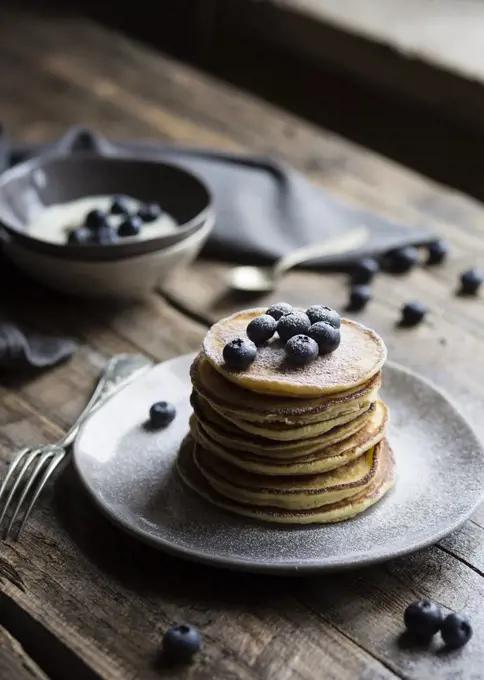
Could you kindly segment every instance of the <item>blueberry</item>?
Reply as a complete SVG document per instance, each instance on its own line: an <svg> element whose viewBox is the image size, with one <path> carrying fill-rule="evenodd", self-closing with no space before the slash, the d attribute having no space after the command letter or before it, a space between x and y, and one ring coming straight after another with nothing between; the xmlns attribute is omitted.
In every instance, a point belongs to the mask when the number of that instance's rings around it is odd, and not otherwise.
<svg viewBox="0 0 484 680"><path fill-rule="evenodd" d="M88 244L91 239L92 235L88 228L82 227L73 230L68 234L67 241L68 244L77 245L83 245Z"/></svg>
<svg viewBox="0 0 484 680"><path fill-rule="evenodd" d="M307 334L317 343L320 354L326 354L335 351L341 343L341 331L328 323L321 321L312 325Z"/></svg>
<svg viewBox="0 0 484 680"><path fill-rule="evenodd" d="M438 605L428 600L424 599L412 603L408 605L404 613L404 622L408 632L412 635L418 638L430 638L438 632L442 624L443 618L442 611Z"/></svg>
<svg viewBox="0 0 484 680"><path fill-rule="evenodd" d="M408 246L391 252L390 252L386 259L386 267L390 273L401 274L406 273L419 263L419 251L414 247Z"/></svg>
<svg viewBox="0 0 484 680"><path fill-rule="evenodd" d="M170 402L162 401L152 405L149 412L150 422L153 427L161 429L168 426L174 419L176 415L176 409Z"/></svg>
<svg viewBox="0 0 484 680"><path fill-rule="evenodd" d="M471 269L462 273L460 277L461 285L461 293L467 295L475 295L483 282L484 278L483 273L476 269Z"/></svg>
<svg viewBox="0 0 484 680"><path fill-rule="evenodd" d="M130 213L127 199L122 196L115 196L111 204L110 210L111 214L116 215L128 215Z"/></svg>
<svg viewBox="0 0 484 680"><path fill-rule="evenodd" d="M352 270L351 274L352 284L366 284L371 283L375 275L379 272L380 268L378 261L373 258L364 258L357 262Z"/></svg>
<svg viewBox="0 0 484 680"><path fill-rule="evenodd" d="M143 224L142 220L136 215L131 216L127 216L121 223L118 228L117 232L119 236L124 237L131 236L135 236L139 234L142 228Z"/></svg>
<svg viewBox="0 0 484 680"><path fill-rule="evenodd" d="M353 285L350 292L350 297L348 305L348 311L360 311L364 308L371 298L372 296L370 287L365 285Z"/></svg>
<svg viewBox="0 0 484 680"><path fill-rule="evenodd" d="M470 621L466 615L457 613L450 613L444 620L441 626L441 633L443 640L448 647L456 649L465 645L471 639L473 632Z"/></svg>
<svg viewBox="0 0 484 680"><path fill-rule="evenodd" d="M326 306L320 305L313 305L305 311L312 325L318 322L323 322L328 323L335 328L339 328L341 325L341 318L338 312Z"/></svg>
<svg viewBox="0 0 484 680"><path fill-rule="evenodd" d="M106 224L94 231L91 238L93 243L98 244L107 244L115 242L117 240L117 236L115 232L111 227Z"/></svg>
<svg viewBox="0 0 484 680"><path fill-rule="evenodd" d="M402 314L401 325L405 326L410 327L414 326L420 323L424 318L427 312L427 307L423 303L416 301L405 304L402 310Z"/></svg>
<svg viewBox="0 0 484 680"><path fill-rule="evenodd" d="M253 319L247 326L247 337L256 344L261 344L269 340L274 335L277 324L276 320L271 316L267 314L264 314Z"/></svg>
<svg viewBox="0 0 484 680"><path fill-rule="evenodd" d="M150 203L144 205L139 209L138 214L139 218L144 222L150 222L154 221L161 216L162 212L161 206L156 203Z"/></svg>
<svg viewBox="0 0 484 680"><path fill-rule="evenodd" d="M280 318L277 324L277 330L280 337L283 342L287 342L292 337L299 334L306 334L311 325L309 318L305 313L295 311Z"/></svg>
<svg viewBox="0 0 484 680"><path fill-rule="evenodd" d="M104 212L98 209L94 209L89 212L86 216L85 221L85 226L92 230L97 230L103 227L107 226L107 218Z"/></svg>
<svg viewBox="0 0 484 680"><path fill-rule="evenodd" d="M257 353L257 346L250 340L240 338L236 338L225 345L223 352L223 358L228 367L233 369L240 370L246 369L252 364L256 357Z"/></svg>
<svg viewBox="0 0 484 680"><path fill-rule="evenodd" d="M290 338L285 345L285 350L286 356L289 362L298 365L304 365L309 363L315 359L318 355L318 346L315 340L306 335L299 334Z"/></svg>
<svg viewBox="0 0 484 680"><path fill-rule="evenodd" d="M202 638L200 632L194 627L188 624L179 624L168 629L164 635L162 643L162 647L163 655L170 661L180 663L189 663L193 657L202 647Z"/></svg>
<svg viewBox="0 0 484 680"><path fill-rule="evenodd" d="M448 245L444 242L440 241L436 241L428 246L428 252L426 261L427 265L436 265L442 263L449 253L449 249Z"/></svg>
<svg viewBox="0 0 484 680"><path fill-rule="evenodd" d="M266 314L273 317L277 321L283 316L291 313L294 311L292 306L288 303L280 302L282 303L277 303L273 305L267 309Z"/></svg>

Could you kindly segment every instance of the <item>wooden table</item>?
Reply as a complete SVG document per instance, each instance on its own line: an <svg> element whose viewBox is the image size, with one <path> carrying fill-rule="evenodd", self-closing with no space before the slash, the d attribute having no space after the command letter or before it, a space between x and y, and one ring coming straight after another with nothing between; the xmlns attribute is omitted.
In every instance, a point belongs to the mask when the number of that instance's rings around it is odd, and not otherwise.
<svg viewBox="0 0 484 680"><path fill-rule="evenodd" d="M484 512L483 508L462 529L428 550L375 567L338 575L302 579L260 578L226 573L179 562L146 548L109 525L90 504L72 469L67 468L34 514L21 541L0 546L0 678L19 680L133 679L248 680L410 679L477 680L484 677ZM385 337L391 358L417 370L453 394L482 438L484 434L484 306L481 300L455 297L457 272L484 261L484 210L479 204L259 101L80 19L0 14L0 116L16 138L35 140L59 135L67 125L81 121L112 137L151 137L222 148L278 154L341 198L402 220L430 225L453 246L448 265L431 271L423 268L404 278L379 277L375 285L375 298L360 317ZM222 277L228 266L201 260L170 286L165 295L152 295L145 303L119 310L70 301L15 278L10 283L16 294L11 304L18 316L47 331L71 333L81 345L70 363L31 378L2 376L0 386L0 454L3 468L20 446L56 440L80 412L107 358L118 351L142 352L160 361L197 348L209 322L242 304L226 294ZM451 654L409 647L401 637L403 609L409 602L425 595L452 609L466 609L475 624L475 637L465 650ZM261 299L261 305L279 299L305 304L322 299L340 309L347 294L340 276L298 272L288 275L275 295ZM201 628L206 646L194 665L184 670L159 667L155 658L164 629L183 619ZM432 310L426 323L407 332L395 327L401 304L413 298L425 300Z"/></svg>

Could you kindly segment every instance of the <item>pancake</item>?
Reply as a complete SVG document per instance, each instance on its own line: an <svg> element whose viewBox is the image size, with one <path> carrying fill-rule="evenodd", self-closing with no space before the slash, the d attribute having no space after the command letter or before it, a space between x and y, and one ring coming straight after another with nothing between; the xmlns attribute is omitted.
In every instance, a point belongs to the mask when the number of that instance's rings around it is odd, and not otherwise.
<svg viewBox="0 0 484 680"><path fill-rule="evenodd" d="M376 400L377 393L381 385L381 373L379 372L364 384L334 395L327 395L317 398L308 399L262 395L246 390L223 378L221 374L212 367L210 362L200 353L191 365L190 374L194 390L207 401L212 407L228 417L240 418L247 421L260 422L282 421L288 424L296 424L313 422L357 409L358 407Z"/></svg>
<svg viewBox="0 0 484 680"><path fill-rule="evenodd" d="M362 492L371 484L376 472L381 444L371 448L353 461L332 471L320 474L300 476L293 478L262 475L245 472L218 458L196 443L193 454L196 464L211 486L219 493L237 502L250 505L267 506L297 510L312 508L334 503Z"/></svg>
<svg viewBox="0 0 484 680"><path fill-rule="evenodd" d="M385 439L381 446L381 453L378 457L374 476L369 486L359 493L334 503L308 509L298 510L287 509L268 506L250 505L234 501L219 493L210 485L197 466L194 459L194 441L189 435L184 441L181 447L178 458L178 471L185 483L206 500L217 506L237 514L263 521L287 524L331 523L346 520L361 513L381 499L394 483L395 469L393 454Z"/></svg>
<svg viewBox="0 0 484 680"><path fill-rule="evenodd" d="M264 415L245 411L237 412L211 400L203 397L208 404L223 417L237 424L240 421L246 423L253 423L253 428L259 428L263 426L270 428L279 428L284 429L290 426L296 427L295 428L319 423L337 419L352 414L354 418L360 411L365 410L373 403L377 400L379 391L377 387L362 397L352 397L345 402L332 404L320 412L313 412L306 414L287 416L277 416L274 414L270 417L264 419Z"/></svg>
<svg viewBox="0 0 484 680"><path fill-rule="evenodd" d="M342 319L341 326L341 343L336 351L320 356L306 366L292 366L285 361L284 345L276 335L273 339L259 347L255 360L247 370L236 371L228 368L223 359L223 348L230 341L238 337L246 337L246 329L249 322L266 311L262 307L237 313L224 319L213 325L206 335L203 344L205 355L215 369L226 379L248 390L263 394L283 395L295 398L306 397L315 397L343 392L364 384L380 371L386 359L386 348L380 337L373 331L353 321Z"/></svg>
<svg viewBox="0 0 484 680"><path fill-rule="evenodd" d="M330 431L336 427L342 426L367 412L370 407L371 403L365 403L364 405L354 410L343 412L334 417L311 423L292 425L282 422L259 423L228 417L223 413L216 411L227 421L241 431L252 434L272 440L281 441L299 441L316 437ZM210 409L210 404L206 404Z"/></svg>
<svg viewBox="0 0 484 680"><path fill-rule="evenodd" d="M379 402L372 416L358 432L339 442L319 449L311 454L283 459L252 454L247 452L225 448L209 436L196 418L192 419L190 425L192 436L197 443L209 450L215 455L242 470L263 475L290 476L316 474L332 470L347 464L378 443L384 437L388 424L388 409L385 404Z"/></svg>
<svg viewBox="0 0 484 680"><path fill-rule="evenodd" d="M338 442L359 431L375 411L376 404L371 405L367 411L347 423L337 426L330 430L315 437L299 440L280 440L270 439L240 430L212 410L208 405L192 395L192 405L194 409L195 416L209 435L223 446L234 449L274 457L288 457L312 453L319 450L323 447Z"/></svg>

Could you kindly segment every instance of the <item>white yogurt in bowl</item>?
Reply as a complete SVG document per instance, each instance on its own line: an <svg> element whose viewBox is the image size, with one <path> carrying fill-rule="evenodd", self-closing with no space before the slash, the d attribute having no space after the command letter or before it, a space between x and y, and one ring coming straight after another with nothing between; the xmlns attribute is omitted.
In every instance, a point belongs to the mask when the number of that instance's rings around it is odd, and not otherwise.
<svg viewBox="0 0 484 680"><path fill-rule="evenodd" d="M96 209L106 213L109 226L116 232L119 226L126 218L126 214L111 214L110 210L114 196L90 196L63 203L49 205L37 212L27 225L27 233L32 237L50 243L61 245L66 244L70 233L84 225L87 214ZM163 211L155 220L144 223L139 234L132 236L123 236L118 239L126 243L160 237L171 234L177 230L179 226L175 219ZM144 204L137 199L127 196L122 196L130 215L136 214Z"/></svg>

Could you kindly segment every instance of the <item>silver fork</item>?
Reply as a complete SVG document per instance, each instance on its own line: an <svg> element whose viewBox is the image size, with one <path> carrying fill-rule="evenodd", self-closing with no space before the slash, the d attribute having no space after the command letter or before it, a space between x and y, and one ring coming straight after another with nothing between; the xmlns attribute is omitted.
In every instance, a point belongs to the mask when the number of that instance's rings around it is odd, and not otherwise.
<svg viewBox="0 0 484 680"><path fill-rule="evenodd" d="M4 522L8 522L2 533L2 540L9 538L18 539L39 497L51 476L65 458L69 447L73 442L83 421L108 398L153 365L145 356L137 355L118 354L110 359L88 403L76 421L61 440L55 444L30 447L21 450L10 464L9 468L0 488L0 529ZM24 505L28 503L17 532L12 531Z"/></svg>

